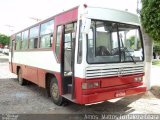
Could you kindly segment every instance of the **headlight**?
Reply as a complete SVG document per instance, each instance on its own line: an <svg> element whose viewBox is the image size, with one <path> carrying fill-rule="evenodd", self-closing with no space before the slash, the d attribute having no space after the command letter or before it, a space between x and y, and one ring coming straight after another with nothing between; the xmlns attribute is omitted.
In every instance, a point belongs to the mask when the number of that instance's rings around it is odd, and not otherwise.
<svg viewBox="0 0 160 120"><path fill-rule="evenodd" d="M142 82L143 80L143 78L141 77L138 77L134 78L134 81L137 82Z"/></svg>
<svg viewBox="0 0 160 120"><path fill-rule="evenodd" d="M100 87L100 86L99 82L85 82L87 83L82 83L82 89L89 89L96 88Z"/></svg>

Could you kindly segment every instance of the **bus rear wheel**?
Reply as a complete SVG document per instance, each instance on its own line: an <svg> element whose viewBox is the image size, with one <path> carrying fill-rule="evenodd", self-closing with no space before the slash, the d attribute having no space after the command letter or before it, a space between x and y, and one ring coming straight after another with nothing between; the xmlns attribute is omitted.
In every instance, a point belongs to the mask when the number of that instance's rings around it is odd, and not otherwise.
<svg viewBox="0 0 160 120"><path fill-rule="evenodd" d="M18 71L18 83L21 85L25 85L25 81L22 77L22 70L20 68Z"/></svg>
<svg viewBox="0 0 160 120"><path fill-rule="evenodd" d="M55 78L52 78L50 84L50 94L52 99L55 104L60 106L60 104L61 106L63 102L63 98L60 94L57 81Z"/></svg>

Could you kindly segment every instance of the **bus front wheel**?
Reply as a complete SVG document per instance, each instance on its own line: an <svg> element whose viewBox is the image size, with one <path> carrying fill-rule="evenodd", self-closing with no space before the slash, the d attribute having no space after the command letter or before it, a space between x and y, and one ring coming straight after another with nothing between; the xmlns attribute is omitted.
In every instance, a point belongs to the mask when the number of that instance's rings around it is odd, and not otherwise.
<svg viewBox="0 0 160 120"><path fill-rule="evenodd" d="M55 78L52 78L50 84L50 94L52 99L55 104L60 106L60 104L61 106L63 102L63 98L60 94L57 81Z"/></svg>

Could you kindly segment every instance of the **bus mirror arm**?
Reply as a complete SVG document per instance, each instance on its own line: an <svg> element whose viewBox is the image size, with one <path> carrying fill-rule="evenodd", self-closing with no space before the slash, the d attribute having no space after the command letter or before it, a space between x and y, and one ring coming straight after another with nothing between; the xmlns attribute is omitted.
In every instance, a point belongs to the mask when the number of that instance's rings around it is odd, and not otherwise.
<svg viewBox="0 0 160 120"><path fill-rule="evenodd" d="M82 33L88 34L90 29L91 23L91 19L85 18L84 18L82 20Z"/></svg>

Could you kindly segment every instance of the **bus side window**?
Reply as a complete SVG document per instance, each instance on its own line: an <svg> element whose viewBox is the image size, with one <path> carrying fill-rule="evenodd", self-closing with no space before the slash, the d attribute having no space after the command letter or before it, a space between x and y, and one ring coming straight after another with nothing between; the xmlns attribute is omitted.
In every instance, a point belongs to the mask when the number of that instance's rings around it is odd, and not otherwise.
<svg viewBox="0 0 160 120"><path fill-rule="evenodd" d="M27 30L23 32L22 33L22 47L21 45L22 50L29 48L28 47L28 30Z"/></svg>
<svg viewBox="0 0 160 120"><path fill-rule="evenodd" d="M58 26L57 29L56 37L55 50L56 55L59 60L60 57L60 46L61 34L62 26Z"/></svg>
<svg viewBox="0 0 160 120"><path fill-rule="evenodd" d="M38 46L38 42L39 30L39 26L37 26L30 29L29 43L29 48L32 49L39 47Z"/></svg>
<svg viewBox="0 0 160 120"><path fill-rule="evenodd" d="M41 24L40 35L40 48L51 48L53 39L54 25L54 20L50 20L52 21L49 21L45 23Z"/></svg>
<svg viewBox="0 0 160 120"><path fill-rule="evenodd" d="M20 33L16 35L16 50L20 50L21 46L21 33Z"/></svg>

